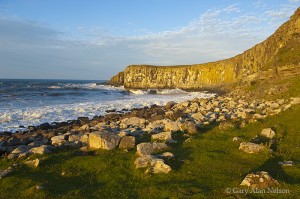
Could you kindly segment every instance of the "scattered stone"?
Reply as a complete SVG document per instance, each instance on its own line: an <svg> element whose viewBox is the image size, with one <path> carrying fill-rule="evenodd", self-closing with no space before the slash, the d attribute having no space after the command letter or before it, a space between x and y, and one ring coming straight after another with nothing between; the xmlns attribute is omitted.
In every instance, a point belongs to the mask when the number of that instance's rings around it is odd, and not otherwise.
<svg viewBox="0 0 300 199"><path fill-rule="evenodd" d="M190 134L196 134L198 131L194 124L193 123L189 121L185 121L185 122L181 124L180 129L182 131L186 131Z"/></svg>
<svg viewBox="0 0 300 199"><path fill-rule="evenodd" d="M265 137L271 139L275 137L275 132L270 128L265 128L267 129L263 129L261 133L260 134L260 135Z"/></svg>
<svg viewBox="0 0 300 199"><path fill-rule="evenodd" d="M143 155L145 156L137 157L137 158L134 163L136 168L138 169L139 168L145 168L149 166L150 166L151 161L157 159L157 157L153 155Z"/></svg>
<svg viewBox="0 0 300 199"><path fill-rule="evenodd" d="M154 143L148 142L144 142L146 143L141 143L137 145L137 153L139 156L150 155L154 153L159 152L163 150L168 149L168 147L165 143L161 143L153 142Z"/></svg>
<svg viewBox="0 0 300 199"><path fill-rule="evenodd" d="M279 162L280 165L285 166L293 166L294 162L292 161L282 161L284 162Z"/></svg>
<svg viewBox="0 0 300 199"><path fill-rule="evenodd" d="M278 181L274 180L268 173L264 171L259 171L261 172L252 173L247 175L241 183L240 185L243 186L247 186L253 188L259 188L263 189L268 188L273 186L277 186L279 185Z"/></svg>
<svg viewBox="0 0 300 199"><path fill-rule="evenodd" d="M203 115L199 112L197 113L191 114L191 116L190 117L197 121L199 121L203 122L205 120L205 116Z"/></svg>
<svg viewBox="0 0 300 199"><path fill-rule="evenodd" d="M36 154L46 154L51 153L51 151L47 145L41 145L43 146L36 147L29 150L29 152Z"/></svg>
<svg viewBox="0 0 300 199"><path fill-rule="evenodd" d="M56 146L60 146L65 144L66 143L65 136L66 135L58 135L60 136L55 136L51 138L51 141L52 145Z"/></svg>
<svg viewBox="0 0 300 199"><path fill-rule="evenodd" d="M40 163L40 159L38 157L37 159L31 160L26 161L25 164L30 167L35 168L37 168L38 167Z"/></svg>
<svg viewBox="0 0 300 199"><path fill-rule="evenodd" d="M13 168L12 167L8 167L8 168L4 170L0 170L0 179L1 179L7 176L13 172Z"/></svg>
<svg viewBox="0 0 300 199"><path fill-rule="evenodd" d="M240 145L239 150L242 150L247 153L257 153L263 149L264 149L264 146L250 142L242 142Z"/></svg>
<svg viewBox="0 0 300 199"><path fill-rule="evenodd" d="M89 148L100 149L106 149L108 150L116 148L121 138L117 135L111 132L105 131L96 131L89 134L88 144Z"/></svg>
<svg viewBox="0 0 300 199"><path fill-rule="evenodd" d="M150 166L147 170L146 172L149 173L157 174L158 173L165 173L165 174L170 172L172 170L170 166L164 163L164 160L160 159L155 159L151 161Z"/></svg>
<svg viewBox="0 0 300 199"><path fill-rule="evenodd" d="M179 125L179 123L178 122L168 121L170 122L166 122L164 128L165 131L168 131L175 132L180 130Z"/></svg>
<svg viewBox="0 0 300 199"><path fill-rule="evenodd" d="M24 145L20 145L10 153L14 154L18 154L26 152L28 149L28 147Z"/></svg>
<svg viewBox="0 0 300 199"><path fill-rule="evenodd" d="M171 101L167 103L165 107L167 110L170 110L176 103L173 101Z"/></svg>
<svg viewBox="0 0 300 199"><path fill-rule="evenodd" d="M135 147L135 137L133 136L124 136L123 139L122 137L119 145L119 148L126 149L131 149Z"/></svg>
<svg viewBox="0 0 300 199"><path fill-rule="evenodd" d="M292 101L289 103L293 105L300 104L300 98L298 97L294 98L291 98Z"/></svg>
<svg viewBox="0 0 300 199"><path fill-rule="evenodd" d="M237 137L233 137L233 140L231 141L238 141L242 138Z"/></svg>
<svg viewBox="0 0 300 199"><path fill-rule="evenodd" d="M167 141L172 140L172 134L169 130L169 132L162 132L157 134L153 134L151 137L152 140L154 140Z"/></svg>
<svg viewBox="0 0 300 199"><path fill-rule="evenodd" d="M122 128L126 127L125 128L131 127L129 126L134 127L139 127L144 128L145 126L146 120L142 118L134 117L130 117L132 118L126 118L121 121L120 127Z"/></svg>
<svg viewBox="0 0 300 199"><path fill-rule="evenodd" d="M89 124L85 124L79 128L79 131L89 131L90 127Z"/></svg>

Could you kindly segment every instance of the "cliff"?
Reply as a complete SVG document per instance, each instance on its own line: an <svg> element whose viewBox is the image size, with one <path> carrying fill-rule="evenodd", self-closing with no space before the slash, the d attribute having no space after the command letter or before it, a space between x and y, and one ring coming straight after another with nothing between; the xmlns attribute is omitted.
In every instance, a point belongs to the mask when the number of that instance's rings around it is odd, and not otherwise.
<svg viewBox="0 0 300 199"><path fill-rule="evenodd" d="M189 90L226 87L228 85L235 85L267 80L274 78L286 78L291 76L300 75L300 8L298 8L293 16L285 23L279 27L277 31L263 42L255 46L241 54L229 59L204 64L200 64L176 66L161 66L139 65L129 65L124 71L119 73L110 80L110 85L124 85L125 88L132 89L171 88L177 88Z"/></svg>

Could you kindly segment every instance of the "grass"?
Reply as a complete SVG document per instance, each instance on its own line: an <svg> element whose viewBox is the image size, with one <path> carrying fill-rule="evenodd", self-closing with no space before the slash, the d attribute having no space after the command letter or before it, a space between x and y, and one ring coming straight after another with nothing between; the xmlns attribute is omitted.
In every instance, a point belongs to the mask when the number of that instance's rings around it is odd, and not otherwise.
<svg viewBox="0 0 300 199"><path fill-rule="evenodd" d="M121 150L99 150L94 153L82 154L76 150L66 149L43 157L44 159L39 168L33 169L22 166L9 176L0 180L0 198L225 198L295 198L300 192L300 135L300 123L298 122L300 106L276 116L272 116L264 121L252 123L241 129L234 128L222 131L217 128L207 128L201 133L191 138L189 142L185 142L180 132L176 135L180 142L171 149L176 158L168 162L174 170L167 174L148 175L143 172L146 170L136 170L133 164L135 157L135 151L125 152ZM226 194L224 189L238 187L245 176L250 172L262 170L267 171L281 183L280 188L289 189L291 194L247 194ZM257 154L247 154L239 150L239 143L231 141L233 137L238 136L244 141L248 141L267 127L273 127L276 131L279 142L275 154L271 155L267 150ZM292 167L282 167L278 165L278 161L291 160L297 164ZM2 168L15 162L3 159L0 162ZM44 189L36 190L37 185L44 186Z"/></svg>

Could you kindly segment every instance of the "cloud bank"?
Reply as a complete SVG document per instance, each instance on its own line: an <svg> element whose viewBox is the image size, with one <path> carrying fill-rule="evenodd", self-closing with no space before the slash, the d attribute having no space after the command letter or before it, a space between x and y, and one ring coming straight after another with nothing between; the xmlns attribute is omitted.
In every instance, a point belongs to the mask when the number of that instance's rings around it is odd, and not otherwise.
<svg viewBox="0 0 300 199"><path fill-rule="evenodd" d="M103 28L95 28L91 30L80 28L82 39L75 39L66 33L55 30L46 25L13 17L0 16L0 78L40 78L95 79L108 79L116 73L122 70L129 64L145 64L168 65L202 63L227 58L240 53L265 39L296 10L296 5L282 5L279 10L268 10L260 0L252 5L262 11L258 13L250 13L241 12L238 3L219 9L208 10L185 26L177 29L128 37L123 37L111 35Z"/></svg>

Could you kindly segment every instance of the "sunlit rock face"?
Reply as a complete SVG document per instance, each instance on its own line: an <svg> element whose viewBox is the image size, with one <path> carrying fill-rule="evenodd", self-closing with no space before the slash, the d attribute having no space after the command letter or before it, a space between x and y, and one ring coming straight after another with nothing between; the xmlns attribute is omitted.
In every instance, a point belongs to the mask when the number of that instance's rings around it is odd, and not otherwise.
<svg viewBox="0 0 300 199"><path fill-rule="evenodd" d="M241 54L228 59L210 63L189 65L171 66L129 65L124 71L119 73L112 78L109 83L116 86L124 85L125 88L132 89L153 89L176 88L189 90L200 89L224 87L234 84L237 85L259 81L269 80L277 77L286 78L300 74L300 8L298 8L294 15L285 23L279 27L277 31L263 42L255 46Z"/></svg>

